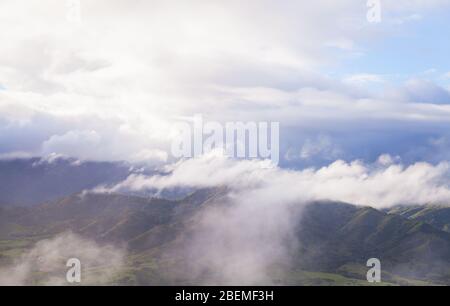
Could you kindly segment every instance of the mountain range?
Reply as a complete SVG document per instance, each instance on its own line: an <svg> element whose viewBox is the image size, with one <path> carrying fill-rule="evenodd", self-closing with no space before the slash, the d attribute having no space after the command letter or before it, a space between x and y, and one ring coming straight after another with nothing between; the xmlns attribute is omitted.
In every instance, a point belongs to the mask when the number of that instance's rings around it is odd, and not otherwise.
<svg viewBox="0 0 450 306"><path fill-rule="evenodd" d="M0 212L0 269L11 266L38 243L68 232L73 233L101 245L112 245L126 250L126 257L121 268L106 280L105 284L140 285L181 285L228 284L211 276L218 271L202 270L200 274L187 268L203 265L204 258L184 247L192 243L201 216L211 209L225 205L230 191L225 187L196 190L179 199L161 198L125 194L85 192L86 187L93 186L107 177L109 182L117 180L126 175L128 169L114 164L88 164L85 170L67 171L67 164L33 168L26 168L22 162L16 161L7 165L8 170L0 175L2 182L11 179L19 183L14 188L2 186ZM267 278L255 280L255 284L300 285L368 285L366 278L366 263L369 258L378 258L382 264L382 284L389 285L450 285L450 206L399 206L384 210L333 202L313 202L302 207L292 230L288 260L270 262L267 268ZM44 276L35 272L25 284L40 284ZM93 169L99 170L99 175L86 178ZM26 190L22 196L15 196L21 186ZM25 179L32 177L38 181L37 186ZM5 167L5 161L0 166Z"/></svg>

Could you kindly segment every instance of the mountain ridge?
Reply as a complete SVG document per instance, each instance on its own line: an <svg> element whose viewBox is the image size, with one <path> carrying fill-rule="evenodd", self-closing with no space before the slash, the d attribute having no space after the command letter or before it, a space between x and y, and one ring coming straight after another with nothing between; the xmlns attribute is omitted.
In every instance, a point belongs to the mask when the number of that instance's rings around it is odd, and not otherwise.
<svg viewBox="0 0 450 306"><path fill-rule="evenodd" d="M53 236L68 230L99 242L125 244L130 252L129 263L129 276L134 281L117 278L116 283L139 284L159 283L154 279L159 279L161 284L172 284L171 275L177 275L173 268L178 265L195 264L191 262L185 262L170 266L166 266L167 259L165 255L176 245L186 243L198 216L211 207L225 205L228 192L226 188L198 190L180 200L172 200L107 193L87 193L77 194L29 208L0 208L0 218L9 219L8 224L2 224L0 231L2 241L32 241ZM345 203L327 202L314 202L304 208L295 230L295 236L299 243L299 247L293 256L293 264L278 282L289 284L289 275L298 269L320 273L330 273L364 280L364 265L368 258L375 257L382 261L387 280L399 283L401 277L450 285L450 234L422 221L409 219L401 215L377 210L370 207L360 207ZM145 267L150 261L154 263L150 274L145 276L139 267ZM182 283L198 284L198 280L181 275ZM139 281L135 279L136 273L140 274ZM170 260L187 260L174 257Z"/></svg>

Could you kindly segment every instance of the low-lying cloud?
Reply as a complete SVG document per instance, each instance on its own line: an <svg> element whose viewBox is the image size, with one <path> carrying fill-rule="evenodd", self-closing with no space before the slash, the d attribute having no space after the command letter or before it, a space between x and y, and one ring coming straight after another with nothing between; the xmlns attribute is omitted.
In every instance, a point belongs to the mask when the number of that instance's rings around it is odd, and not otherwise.
<svg viewBox="0 0 450 306"><path fill-rule="evenodd" d="M271 165L269 161L251 160L235 160L216 154L210 154L194 159L184 160L167 167L168 175L147 176L138 174L131 175L124 181L106 190L113 192L138 191L148 189L167 189L179 187L202 188L225 186L230 188L238 195L265 199L272 198L278 202L306 202L326 200L343 202L380 208L402 204L448 203L450 199L450 188L447 183L450 173L450 163L444 162L434 165L422 162L406 166L401 164L397 159L387 155L381 156L375 164L367 164L361 161L346 162L341 160L336 161L329 165L318 169L310 168L302 170L294 170L282 169Z"/></svg>
<svg viewBox="0 0 450 306"><path fill-rule="evenodd" d="M93 241L89 240L70 232L65 232L53 238L39 241L31 250L27 251L21 256L16 261L11 267L0 267L0 285L16 286L17 285L69 285L66 279L66 274L69 269L66 265L67 261L72 258L76 258L80 260L81 264L81 285L98 285L107 283L123 266L126 253L124 249L110 245L100 245Z"/></svg>

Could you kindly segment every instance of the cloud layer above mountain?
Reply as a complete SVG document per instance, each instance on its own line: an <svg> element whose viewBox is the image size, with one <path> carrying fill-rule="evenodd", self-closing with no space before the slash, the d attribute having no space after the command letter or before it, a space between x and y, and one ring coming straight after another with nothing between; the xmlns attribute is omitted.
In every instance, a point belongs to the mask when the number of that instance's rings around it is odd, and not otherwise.
<svg viewBox="0 0 450 306"><path fill-rule="evenodd" d="M360 161L354 161L349 163L339 160L323 168L294 171L271 166L270 161L261 161L235 160L216 154L211 154L198 158L181 161L174 165L167 167L168 174L149 176L134 174L121 183L111 188L98 188L97 192L125 192L157 189L161 190L180 187L197 188L207 188L225 186L231 188L236 198L236 202L271 203L276 206L277 203L303 203L322 200L337 201L382 208L395 205L406 204L422 204L427 203L444 204L450 202L450 188L447 183L450 176L450 166L446 161L435 166L427 163L418 163L408 166L404 166L389 155L382 155L375 164L366 164Z"/></svg>

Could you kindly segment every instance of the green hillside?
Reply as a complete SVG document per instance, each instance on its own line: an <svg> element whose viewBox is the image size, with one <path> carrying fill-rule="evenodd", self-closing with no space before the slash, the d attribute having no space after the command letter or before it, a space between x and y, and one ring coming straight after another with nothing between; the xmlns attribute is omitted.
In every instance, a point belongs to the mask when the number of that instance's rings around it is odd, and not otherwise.
<svg viewBox="0 0 450 306"><path fill-rule="evenodd" d="M227 195L226 189L199 190L182 200L151 199L117 194L78 194L35 207L2 209L0 216L0 266L7 266L37 242L69 230L99 243L110 243L126 245L128 252L125 267L109 278L108 283L131 285L192 285L203 284L208 275L190 275L179 268L197 265L196 258L171 251L176 247L188 243L198 216L211 207L218 206ZM429 208L391 211L387 213L366 207L359 207L342 203L312 203L303 209L295 229L296 248L290 263L278 263L271 268L269 284L290 285L370 285L366 280L366 260L373 257L379 258L382 263L384 285L405 285L450 284L450 234L436 226L435 220L445 221L447 209L433 209L433 216L430 220ZM36 273L34 282L39 282L40 275Z"/></svg>

